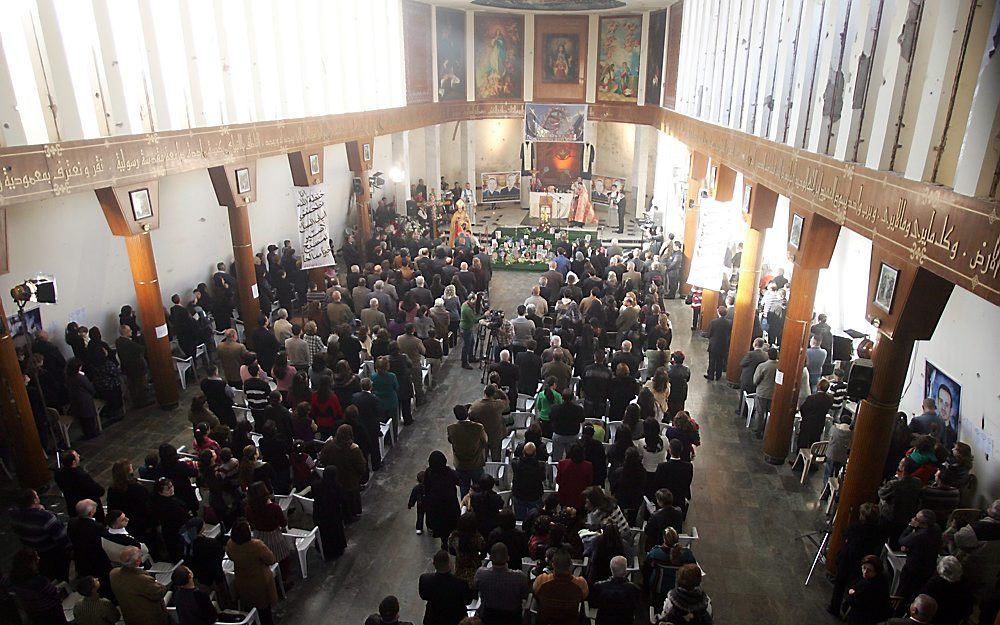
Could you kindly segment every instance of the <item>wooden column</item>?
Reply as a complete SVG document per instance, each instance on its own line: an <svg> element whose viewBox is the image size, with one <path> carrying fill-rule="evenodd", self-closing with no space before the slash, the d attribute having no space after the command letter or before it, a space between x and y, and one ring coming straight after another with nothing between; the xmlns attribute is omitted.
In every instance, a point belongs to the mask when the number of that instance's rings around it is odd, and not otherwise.
<svg viewBox="0 0 1000 625"><path fill-rule="evenodd" d="M707 175L708 169L708 159L706 155L695 152L691 152L689 174L683 243L684 263L681 274L680 292L685 295L690 293L691 289L687 282L697 236L699 216L699 196L702 184Z"/></svg>
<svg viewBox="0 0 1000 625"><path fill-rule="evenodd" d="M357 226L357 243L362 259L367 261L367 242L372 238L371 196L368 181L369 174L371 170L374 148L374 137L365 137L360 139L345 143L349 167L354 177L360 179L360 188L355 189L355 195L358 213ZM436 184L437 180L430 183Z"/></svg>
<svg viewBox="0 0 1000 625"><path fill-rule="evenodd" d="M805 356L820 269L828 266L840 231L840 225L817 214L810 214L793 207L789 225L790 231L789 252L794 262L793 280L785 316L778 368L778 375L783 379L775 388L764 438L764 458L772 464L783 464L788 452L797 404L798 392Z"/></svg>
<svg viewBox="0 0 1000 625"><path fill-rule="evenodd" d="M305 187L317 185L324 182L324 151L322 145L308 147L298 151L288 153L287 155L294 187ZM310 282L315 285L318 290L324 291L326 287L325 276L325 269L321 267L315 267L307 270Z"/></svg>
<svg viewBox="0 0 1000 625"><path fill-rule="evenodd" d="M94 190L113 234L123 237L130 262L140 322L144 330L143 334L151 376L157 400L162 409L169 410L178 406L179 394L176 369L173 362L162 299L150 234L159 226L158 181L154 179L119 187L107 187Z"/></svg>
<svg viewBox="0 0 1000 625"><path fill-rule="evenodd" d="M237 276L238 306L245 331L249 331L258 325L258 319L261 314L248 209L249 203L256 201L256 161L248 162L211 167L208 171L220 206L227 207Z"/></svg>
<svg viewBox="0 0 1000 625"><path fill-rule="evenodd" d="M912 266L907 259L890 255L876 246L873 250L869 284L869 320L879 325L880 335L873 354L873 379L867 398L861 401L855 420L850 455L840 491L840 501L835 517L826 561L828 569L835 572L837 556L843 542L843 534L850 522L855 520L861 503L877 501L876 492L881 480L895 420L915 341L930 340L955 284L921 267ZM873 304L883 263L898 271L895 290L886 308Z"/></svg>
<svg viewBox="0 0 1000 625"><path fill-rule="evenodd" d="M744 184L744 197L742 206L748 226L744 236L732 331L726 375L728 383L738 385L740 381L741 371L739 364L751 345L759 294L758 286L760 278L764 239L766 231L772 225L778 195L775 191L756 183Z"/></svg>
<svg viewBox="0 0 1000 625"><path fill-rule="evenodd" d="M47 485L52 477L40 442L35 419L27 392L24 379L16 353L7 320L7 316L0 299L0 400L6 433L11 437L10 445L14 458L15 468L20 485L25 488L39 489Z"/></svg>
<svg viewBox="0 0 1000 625"><path fill-rule="evenodd" d="M703 289L702 298L701 316L699 328L703 332L708 330L709 323L718 317L716 310L719 305L719 298L720 294L718 290L713 290Z"/></svg>

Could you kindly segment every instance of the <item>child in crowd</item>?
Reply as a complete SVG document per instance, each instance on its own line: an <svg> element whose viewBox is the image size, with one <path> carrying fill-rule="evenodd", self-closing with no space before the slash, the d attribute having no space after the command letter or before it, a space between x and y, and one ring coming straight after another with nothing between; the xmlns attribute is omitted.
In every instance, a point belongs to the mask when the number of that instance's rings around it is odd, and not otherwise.
<svg viewBox="0 0 1000 625"><path fill-rule="evenodd" d="M693 287L689 296L689 301L692 311L692 330L698 330L700 323L702 299L702 289L699 287Z"/></svg>
<svg viewBox="0 0 1000 625"><path fill-rule="evenodd" d="M158 468L159 460L159 456L157 451L154 451L147 454L143 466L138 468L139 478L147 480L154 480L154 481L160 477Z"/></svg>
<svg viewBox="0 0 1000 625"><path fill-rule="evenodd" d="M239 461L233 457L232 451L227 447L223 447L220 452L219 457L219 461L216 470L218 476L229 481L236 481L239 471Z"/></svg>
<svg viewBox="0 0 1000 625"><path fill-rule="evenodd" d="M417 484L412 488L408 503L408 509L412 509L416 505L416 535L423 535L424 517L423 499L425 490L424 484L425 472L421 471L416 474Z"/></svg>
<svg viewBox="0 0 1000 625"><path fill-rule="evenodd" d="M316 464L314 459L307 453L305 443L300 440L294 440L293 452L290 457L294 488L300 491L311 485L312 481L312 475Z"/></svg>

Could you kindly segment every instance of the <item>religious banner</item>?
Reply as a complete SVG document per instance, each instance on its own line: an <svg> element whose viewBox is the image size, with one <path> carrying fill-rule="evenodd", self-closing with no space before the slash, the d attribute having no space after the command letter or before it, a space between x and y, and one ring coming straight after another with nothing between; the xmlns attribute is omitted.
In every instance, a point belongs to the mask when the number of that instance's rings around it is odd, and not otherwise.
<svg viewBox="0 0 1000 625"><path fill-rule="evenodd" d="M573 183L581 175L583 164L583 144L566 142L540 142L536 145L536 162L535 166L538 178L544 187L554 186L561 191L568 191Z"/></svg>
<svg viewBox="0 0 1000 625"><path fill-rule="evenodd" d="M650 13L650 24L647 56L644 105L661 106L664 50L667 10L665 9Z"/></svg>
<svg viewBox="0 0 1000 625"><path fill-rule="evenodd" d="M516 15L489 13L475 13L475 63L474 67L476 100L521 100L523 95L524 69L524 15Z"/></svg>
<svg viewBox="0 0 1000 625"><path fill-rule="evenodd" d="M521 173L515 172L481 173L482 203L492 203L520 201L521 197L520 184Z"/></svg>
<svg viewBox="0 0 1000 625"><path fill-rule="evenodd" d="M325 198L326 188L325 183L307 187L295 187L294 191L296 202L298 219L299 241L301 249L302 269L330 266L335 265L335 260L329 242L327 212L325 208Z"/></svg>
<svg viewBox="0 0 1000 625"><path fill-rule="evenodd" d="M405 87L407 104L427 103L433 101L433 76L431 35L432 25L432 9L430 5L412 0L405 0L402 4L402 15L405 62Z"/></svg>
<svg viewBox="0 0 1000 625"><path fill-rule="evenodd" d="M719 290L726 272L725 265L725 257L729 242L730 205L710 198L701 198L696 239L687 282L694 286L711 290Z"/></svg>
<svg viewBox="0 0 1000 625"><path fill-rule="evenodd" d="M532 141L583 142L587 114L587 105L557 104L539 104L525 103L525 140Z"/></svg>
<svg viewBox="0 0 1000 625"><path fill-rule="evenodd" d="M593 204L609 205L609 196L612 192L614 185L618 184L618 189L624 193L626 180L623 178L594 175L591 180L591 200Z"/></svg>
<svg viewBox="0 0 1000 625"><path fill-rule="evenodd" d="M609 17L601 16L599 31L597 101L626 102L636 102L638 93L642 22L641 16L623 16Z"/></svg>
<svg viewBox="0 0 1000 625"><path fill-rule="evenodd" d="M466 15L464 11L442 7L436 7L436 32L438 75L438 93L440 101L457 100L466 101Z"/></svg>

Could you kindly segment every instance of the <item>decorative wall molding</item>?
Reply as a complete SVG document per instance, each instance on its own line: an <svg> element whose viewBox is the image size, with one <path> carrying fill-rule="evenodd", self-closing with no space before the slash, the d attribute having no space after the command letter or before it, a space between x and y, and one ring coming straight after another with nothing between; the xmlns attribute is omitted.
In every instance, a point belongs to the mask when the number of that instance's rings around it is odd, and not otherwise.
<svg viewBox="0 0 1000 625"><path fill-rule="evenodd" d="M964 196L942 186L907 180L894 173L872 170L712 124L661 108L623 104L598 104L589 106L589 120L649 125L680 140L692 150L704 153L792 200L794 207L818 213L873 240L875 247L889 247L911 261L996 304L1000 304L1000 212L997 200ZM278 155L311 146L340 144L361 137L382 135L454 121L523 117L523 103L480 103L452 102L346 114L0 149L0 206L112 186L208 167Z"/></svg>

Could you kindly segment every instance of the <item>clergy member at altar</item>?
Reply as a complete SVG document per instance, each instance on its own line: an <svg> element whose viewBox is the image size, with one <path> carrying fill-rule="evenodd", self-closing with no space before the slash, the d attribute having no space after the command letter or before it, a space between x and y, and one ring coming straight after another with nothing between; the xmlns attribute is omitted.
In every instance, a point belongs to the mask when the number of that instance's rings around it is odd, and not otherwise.
<svg viewBox="0 0 1000 625"><path fill-rule="evenodd" d="M573 197L569 219L570 225L596 224L598 220L594 211L589 192L586 187L581 178L577 178L573 185Z"/></svg>

